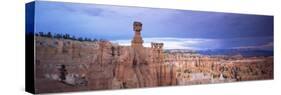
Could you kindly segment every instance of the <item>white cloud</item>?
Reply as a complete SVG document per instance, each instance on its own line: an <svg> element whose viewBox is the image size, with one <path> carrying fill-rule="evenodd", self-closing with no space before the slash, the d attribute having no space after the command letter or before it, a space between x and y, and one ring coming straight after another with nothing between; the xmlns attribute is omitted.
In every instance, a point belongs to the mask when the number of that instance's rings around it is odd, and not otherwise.
<svg viewBox="0 0 281 95"><path fill-rule="evenodd" d="M207 47L205 46L211 43L217 43L218 41L214 39L209 39L193 38L173 38L167 37L164 37L160 38L143 38L144 42L143 46L144 45L146 47L151 47L151 42L153 42L164 43L164 47L162 48L167 49L194 49L192 50L204 49L206 49L202 47ZM129 40L116 40L111 42L116 43L118 43L120 45L130 46L131 44L131 39ZM210 48L212 48L211 45Z"/></svg>
<svg viewBox="0 0 281 95"><path fill-rule="evenodd" d="M267 43L262 45L248 46L234 47L234 49L262 49L273 48L273 42L269 42Z"/></svg>

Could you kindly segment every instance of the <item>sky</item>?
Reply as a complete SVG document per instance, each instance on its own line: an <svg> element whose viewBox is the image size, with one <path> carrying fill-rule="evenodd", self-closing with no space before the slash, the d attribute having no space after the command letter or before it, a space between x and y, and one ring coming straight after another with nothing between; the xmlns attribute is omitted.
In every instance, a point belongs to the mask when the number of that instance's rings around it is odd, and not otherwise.
<svg viewBox="0 0 281 95"><path fill-rule="evenodd" d="M36 1L35 10L35 32L48 32L74 35L77 37L84 37L110 40L111 42L120 44L121 45L130 45L134 34L133 29L133 22L138 21L142 22L143 26L141 31L144 42L144 46L149 47L151 42L160 42L164 43L164 49L192 49L196 50L215 49L244 48L253 48L258 49L273 50L273 16L252 15L228 13L210 12L197 11L183 10L167 9L151 8L115 6L91 4L73 3L52 2L46 1Z"/></svg>

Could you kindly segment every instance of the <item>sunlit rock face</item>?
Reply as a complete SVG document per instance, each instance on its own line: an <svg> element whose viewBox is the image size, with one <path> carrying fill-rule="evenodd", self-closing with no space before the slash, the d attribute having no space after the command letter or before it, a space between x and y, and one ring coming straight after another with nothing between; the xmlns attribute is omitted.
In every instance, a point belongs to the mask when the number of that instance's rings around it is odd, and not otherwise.
<svg viewBox="0 0 281 95"><path fill-rule="evenodd" d="M64 83L69 85L78 86L81 84L85 84L88 89L109 89L128 88L151 87L155 86L174 85L176 84L175 70L175 66L172 64L164 64L158 60L160 56L155 52L158 52L151 48L137 47L135 48L127 46L121 46L115 45L105 41L103 42L84 42L74 41L62 39L56 39L41 37L37 37L36 45L37 49L36 56L37 54L36 63L36 76L39 82L45 79L55 80L58 81L63 81L60 79L61 73L61 66L65 66L66 73ZM86 82L84 83L80 83L84 81Z"/></svg>
<svg viewBox="0 0 281 95"><path fill-rule="evenodd" d="M129 47L123 47L123 51L124 50L119 59L119 62L117 62L116 73L116 79L120 82L122 83L122 87L124 88L128 88L145 87L157 86L156 78L153 72L153 69L150 69L150 65L148 64L152 64L149 61L148 55L149 50L144 48L139 48L137 49Z"/></svg>

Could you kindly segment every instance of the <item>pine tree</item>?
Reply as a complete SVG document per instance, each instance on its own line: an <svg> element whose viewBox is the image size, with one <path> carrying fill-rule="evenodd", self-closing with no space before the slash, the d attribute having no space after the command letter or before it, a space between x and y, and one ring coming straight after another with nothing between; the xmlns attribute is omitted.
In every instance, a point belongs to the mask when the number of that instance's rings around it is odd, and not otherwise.
<svg viewBox="0 0 281 95"><path fill-rule="evenodd" d="M43 32L39 32L39 36L43 36L42 37L44 36Z"/></svg>
<svg viewBox="0 0 281 95"><path fill-rule="evenodd" d="M53 38L52 37L52 36L51 32L49 32L47 33L47 37Z"/></svg>

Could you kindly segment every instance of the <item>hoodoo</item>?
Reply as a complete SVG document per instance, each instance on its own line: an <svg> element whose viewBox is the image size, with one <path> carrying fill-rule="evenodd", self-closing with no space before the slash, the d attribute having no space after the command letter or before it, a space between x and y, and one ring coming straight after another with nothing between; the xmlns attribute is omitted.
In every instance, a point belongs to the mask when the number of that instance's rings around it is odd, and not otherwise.
<svg viewBox="0 0 281 95"><path fill-rule="evenodd" d="M142 36L141 38L142 23L137 21L136 20L133 24L133 29L135 32L134 38L133 38L131 46L134 48L136 48L143 47L142 43L143 44Z"/></svg>

